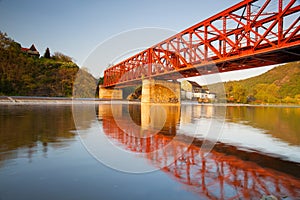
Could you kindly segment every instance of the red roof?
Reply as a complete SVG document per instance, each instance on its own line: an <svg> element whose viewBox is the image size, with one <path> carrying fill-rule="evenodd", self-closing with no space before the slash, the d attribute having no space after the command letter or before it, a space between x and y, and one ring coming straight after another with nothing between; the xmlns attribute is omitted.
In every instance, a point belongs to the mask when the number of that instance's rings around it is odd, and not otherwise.
<svg viewBox="0 0 300 200"><path fill-rule="evenodd" d="M31 49L27 48L21 47L21 51L27 51Z"/></svg>

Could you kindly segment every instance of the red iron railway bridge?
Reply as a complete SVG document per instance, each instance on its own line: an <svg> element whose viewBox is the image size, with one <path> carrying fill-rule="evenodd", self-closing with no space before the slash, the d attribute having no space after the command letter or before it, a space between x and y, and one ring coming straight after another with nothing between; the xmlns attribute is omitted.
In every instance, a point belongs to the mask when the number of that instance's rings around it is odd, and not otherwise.
<svg viewBox="0 0 300 200"><path fill-rule="evenodd" d="M118 87L117 88L140 84L143 79L175 80L182 78L211 74L278 64L300 60L300 3L296 0L244 0L239 3L173 36L129 58L105 70L103 87L108 88Z"/></svg>

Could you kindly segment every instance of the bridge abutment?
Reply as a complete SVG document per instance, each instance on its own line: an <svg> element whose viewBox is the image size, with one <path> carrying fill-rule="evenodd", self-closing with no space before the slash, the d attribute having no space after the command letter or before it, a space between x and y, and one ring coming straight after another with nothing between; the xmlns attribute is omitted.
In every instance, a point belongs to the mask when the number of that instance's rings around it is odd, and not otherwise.
<svg viewBox="0 0 300 200"><path fill-rule="evenodd" d="M144 103L163 103L180 104L181 99L180 98L180 83L178 82L172 82L163 80L147 79L142 81L142 95L141 102Z"/></svg>
<svg viewBox="0 0 300 200"><path fill-rule="evenodd" d="M121 89L117 89L105 88L100 86L99 91L99 98L102 99L122 99L123 97L123 91Z"/></svg>

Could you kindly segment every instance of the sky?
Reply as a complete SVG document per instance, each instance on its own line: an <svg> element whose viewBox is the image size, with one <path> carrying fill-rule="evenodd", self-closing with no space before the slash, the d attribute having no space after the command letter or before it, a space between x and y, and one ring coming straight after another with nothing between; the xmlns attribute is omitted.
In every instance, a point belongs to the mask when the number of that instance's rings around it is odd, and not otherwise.
<svg viewBox="0 0 300 200"><path fill-rule="evenodd" d="M20 43L24 47L30 47L33 43L39 51L42 56L48 46L51 53L60 52L71 57L81 67L87 68L94 76L99 77L108 65L116 62L117 58L125 58L126 56L155 44L229 7L241 1L239 0L191 0L187 1L179 0L93 0L53 0L49 1L41 0L0 0L0 31L7 33L9 37ZM270 69L271 67L262 68L226 73L220 75L223 81L242 79L257 75Z"/></svg>

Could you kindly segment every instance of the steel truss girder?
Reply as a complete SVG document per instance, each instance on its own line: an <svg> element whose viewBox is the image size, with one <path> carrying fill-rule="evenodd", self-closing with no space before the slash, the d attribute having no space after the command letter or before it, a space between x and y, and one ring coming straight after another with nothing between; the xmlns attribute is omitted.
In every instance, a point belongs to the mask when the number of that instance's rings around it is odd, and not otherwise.
<svg viewBox="0 0 300 200"><path fill-rule="evenodd" d="M164 79L176 79L185 77L196 76L209 73L204 69L215 62L217 67L222 66L223 71L219 67L217 72L229 71L236 70L234 66L228 63L236 63L240 57L247 57L252 58L256 55L272 55L276 57L285 57L278 63L300 60L300 57L294 54L287 56L281 54L286 50L292 48L299 50L300 46L300 16L290 17L298 14L300 10L300 6L297 0L245 0L193 26L149 48L105 70L104 75L104 86L107 87L119 86L142 80L144 78L160 77ZM256 59L253 67L266 66L269 62L263 62L259 59ZM280 54L276 54L272 52L280 52ZM216 64L224 62L228 64ZM187 73L194 70L194 73Z"/></svg>

